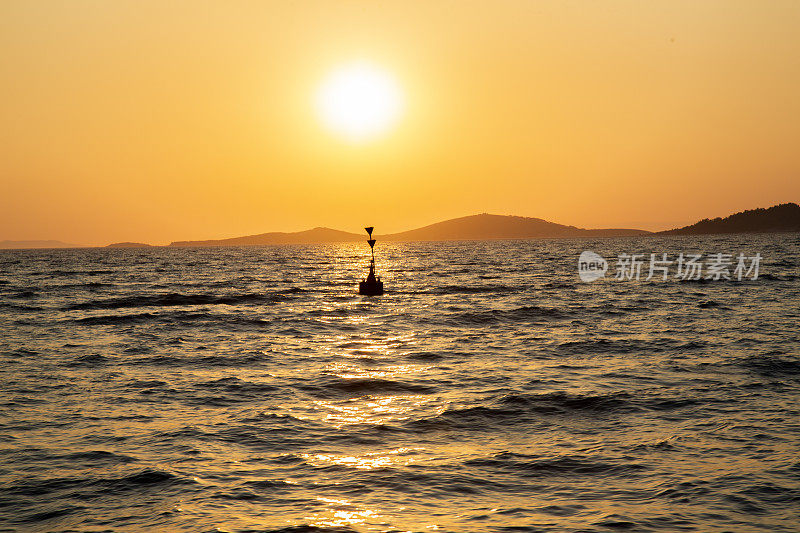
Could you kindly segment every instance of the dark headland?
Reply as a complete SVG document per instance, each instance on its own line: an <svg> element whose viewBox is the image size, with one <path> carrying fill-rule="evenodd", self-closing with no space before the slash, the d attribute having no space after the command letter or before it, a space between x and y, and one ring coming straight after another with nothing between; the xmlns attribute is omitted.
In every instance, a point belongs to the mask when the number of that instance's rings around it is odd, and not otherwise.
<svg viewBox="0 0 800 533"><path fill-rule="evenodd" d="M767 208L762 208L747 210L733 214L724 218L704 219L694 224L680 228L658 232L657 235L691 235L714 234L747 233L765 233L796 232L800 231L800 206L795 203L786 203Z"/></svg>

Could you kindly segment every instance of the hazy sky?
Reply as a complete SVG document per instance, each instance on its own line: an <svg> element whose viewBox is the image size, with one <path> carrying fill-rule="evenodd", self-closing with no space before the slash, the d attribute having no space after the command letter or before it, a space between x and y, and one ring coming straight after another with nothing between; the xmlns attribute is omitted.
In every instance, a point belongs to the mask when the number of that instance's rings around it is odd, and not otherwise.
<svg viewBox="0 0 800 533"><path fill-rule="evenodd" d="M180 239L215 238L325 226L357 232L368 223L383 233L403 230L453 217L484 212L530 216L585 227L627 227L662 229L736 211L800 199L800 3L796 1L466 1L192 2L3 0L0 13L0 239L57 239L86 245L131 240L159 244ZM357 145L326 131L315 112L314 95L330 71L356 60L369 61L394 75L405 97L405 110L396 127L383 136Z"/></svg>

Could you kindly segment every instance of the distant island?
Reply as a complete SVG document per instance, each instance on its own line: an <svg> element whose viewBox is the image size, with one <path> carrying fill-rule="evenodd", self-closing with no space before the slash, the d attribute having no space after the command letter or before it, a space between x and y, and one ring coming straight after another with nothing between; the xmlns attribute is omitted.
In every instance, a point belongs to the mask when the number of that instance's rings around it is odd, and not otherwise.
<svg viewBox="0 0 800 533"><path fill-rule="evenodd" d="M146 248L153 247L152 245L144 243L132 242L120 242L118 243L113 243L106 246L106 248Z"/></svg>
<svg viewBox="0 0 800 533"><path fill-rule="evenodd" d="M724 218L704 219L694 224L680 228L658 232L659 235L690 235L713 234L746 233L795 232L800 231L800 206L795 203L785 203L765 209L761 208L739 212Z"/></svg>
<svg viewBox="0 0 800 533"><path fill-rule="evenodd" d="M81 246L71 244L56 240L4 240L0 242L0 249L26 249L69 248L76 248Z"/></svg>
<svg viewBox="0 0 800 533"><path fill-rule="evenodd" d="M448 220L413 230L393 234L377 235L378 239L385 241L430 241L453 240L487 240L586 237L613 237L649 234L650 232L634 229L585 229L553 223L537 218L484 214L480 214ZM225 239L196 241L175 241L168 246L176 247L207 246L242 246L288 244L300 244L360 241L364 239L364 235L319 227L309 230L292 233L269 233Z"/></svg>

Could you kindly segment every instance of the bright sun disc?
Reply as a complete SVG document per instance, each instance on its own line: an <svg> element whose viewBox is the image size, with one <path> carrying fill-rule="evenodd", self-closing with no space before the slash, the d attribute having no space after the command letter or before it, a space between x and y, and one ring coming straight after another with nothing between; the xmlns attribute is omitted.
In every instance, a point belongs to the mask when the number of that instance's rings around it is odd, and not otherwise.
<svg viewBox="0 0 800 533"><path fill-rule="evenodd" d="M354 63L341 68L332 73L322 84L316 96L317 110L322 121L329 129L351 141L364 141L383 133L396 123L403 109L403 100L401 92L393 77L381 69L366 63Z"/></svg>

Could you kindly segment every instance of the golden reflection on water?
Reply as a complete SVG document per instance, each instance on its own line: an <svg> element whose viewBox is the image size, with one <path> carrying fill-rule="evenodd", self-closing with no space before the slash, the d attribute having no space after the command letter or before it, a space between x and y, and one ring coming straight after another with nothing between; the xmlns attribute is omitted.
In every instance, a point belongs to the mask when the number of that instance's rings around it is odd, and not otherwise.
<svg viewBox="0 0 800 533"><path fill-rule="evenodd" d="M424 448L404 448L404 447L386 451L374 452L369 452L355 456L328 454L304 454L301 456L311 464L317 466L326 466L331 465L346 466L363 470L399 466L408 466L414 462L413 456L419 452L424 451Z"/></svg>
<svg viewBox="0 0 800 533"><path fill-rule="evenodd" d="M315 348L320 354L330 357L331 361L322 368L321 372L337 379L346 390L351 379L354 390L358 389L360 381L385 380L389 389L383 391L379 382L372 390L367 382L365 389L355 397L317 399L310 402L311 411L317 413L311 417L337 429L350 425L374 425L387 424L422 416L435 416L445 409L441 399L408 391L391 390L393 382L405 384L426 376L432 366L425 364L396 364L398 356L402 359L403 352L413 351L417 343L416 333L389 336L335 335L323 339ZM338 454L325 451L305 453L300 456L308 463L317 467L336 466L366 471L385 468L401 468L423 460L427 457L425 447L400 447L386 450L365 450L361 453ZM316 496L323 508L309 513L303 517L303 524L319 527L364 527L387 526L391 522L389 515L404 509L382 510L345 499ZM318 309L317 320L359 326L367 323L371 319L365 314L353 312L344 317L338 312L342 306L326 305ZM437 525L425 523L424 528L430 530L438 529ZM352 308L364 303L355 304L349 303L343 305Z"/></svg>
<svg viewBox="0 0 800 533"><path fill-rule="evenodd" d="M444 408L438 406L433 400L421 395L396 395L373 398L374 397L342 401L338 402L319 400L313 402L316 410L327 411L323 419L338 429L345 425L356 424L384 424L409 419L412 413L433 407L436 414L441 413Z"/></svg>
<svg viewBox="0 0 800 533"><path fill-rule="evenodd" d="M319 497L316 500L324 503L327 507L324 511L305 516L304 519L308 521L313 525L319 527L345 527L363 523L381 516L378 511L374 511L358 505L354 504L348 500Z"/></svg>
<svg viewBox="0 0 800 533"><path fill-rule="evenodd" d="M382 380L407 383L415 377L425 375L431 365L409 364L395 364L371 368L360 362L365 359L378 362L383 358L392 358L397 350L412 341L412 335L391 337L378 341L360 338L356 340L339 337L334 341L337 346L325 350L340 359L324 366L323 372L342 380L345 387L350 379L357 389L359 380ZM367 387L359 397L340 400L312 400L313 411L324 413L323 420L338 429L345 425L354 424L385 424L410 418L414 414L425 410L439 412L439 401L427 395L413 394L389 394L380 392L380 383L376 383L374 392Z"/></svg>
<svg viewBox="0 0 800 533"><path fill-rule="evenodd" d="M365 378L382 379L388 379L422 373L427 367L420 365L411 365L413 364L384 366L379 369L365 369L359 366L349 363L343 363L339 362L330 364L325 367L324 371L335 375L344 379Z"/></svg>
<svg viewBox="0 0 800 533"><path fill-rule="evenodd" d="M343 381L353 380L354 386L361 380L382 380L405 383L417 376L423 375L430 369L430 365L410 364L394 364L372 368L364 365L364 361L377 363L384 359L394 359L398 351L414 343L413 334L380 339L341 337L331 340L323 350L339 359L325 366L323 371ZM322 413L324 422L338 429L346 425L369 424L386 424L418 416L421 411L440 413L443 408L438 401L426 395L416 394L388 394L381 392L379 385L376 391L365 390L365 394L355 398L315 400L312 404L315 411ZM424 448L401 447L387 450L369 451L355 454L307 453L300 455L308 463L317 467L337 466L363 470L405 467L419 460L426 453ZM303 517L306 523L318 527L343 527L388 525L389 521L383 510L372 508L343 499L316 497L326 508ZM348 322L357 322L360 318L352 317ZM429 525L427 529L437 529L436 525Z"/></svg>

